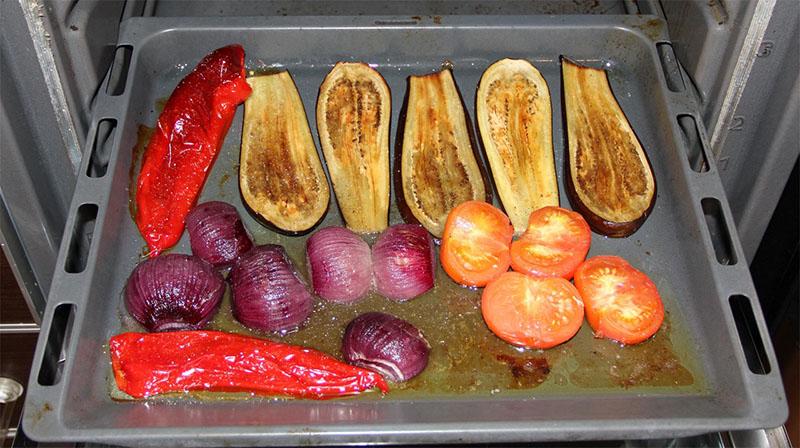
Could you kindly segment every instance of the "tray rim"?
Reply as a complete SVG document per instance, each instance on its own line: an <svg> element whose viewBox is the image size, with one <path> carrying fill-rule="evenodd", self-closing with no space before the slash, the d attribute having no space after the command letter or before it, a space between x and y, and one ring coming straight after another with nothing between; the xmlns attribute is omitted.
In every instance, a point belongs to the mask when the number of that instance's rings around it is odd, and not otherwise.
<svg viewBox="0 0 800 448"><path fill-rule="evenodd" d="M335 443L382 440L382 436L390 437L390 442L494 441L501 435L508 441L553 440L566 433L583 440L624 437L634 432L648 437L691 435L715 429L753 429L754 416L758 424L782 423L789 415L776 360L761 312L726 198L713 160L709 159L709 172L695 173L682 164L692 194L702 189L702 196L719 199L738 264L731 266L711 265L716 286L734 283L736 292L749 297L769 362L773 367L769 374L756 377L746 376L749 415L726 416L718 418L591 420L560 421L537 428L521 428L518 422L483 422L467 430L460 424L432 423L430 428L413 429L394 424L339 425L332 430L324 426L303 428L270 426L268 433L253 431L254 427L205 427L194 441L202 444L234 440L238 443L294 443L309 439L316 443ZM171 32L250 29L382 29L388 27L395 29L491 28L504 29L517 26L532 27L611 27L634 34L649 43L670 43L663 20L655 16L443 16L439 23L399 21L393 16L279 17L193 18L131 18L122 23L118 45L132 45L134 49L131 61L132 67L140 49L159 34ZM36 380L55 307L64 303L79 303L86 298L93 273L89 268L82 274L67 274L57 268L63 266L77 207L87 202L97 202L101 209L95 225L101 228L105 217L102 205L107 203L112 175L97 179L79 176L57 262L57 267L34 358L23 420L25 430L33 439L45 441L88 440L113 442L174 440L183 436L173 433L186 430L182 427L148 428L148 435L135 428L116 429L70 428L62 421L60 406L56 411L37 416L33 410L40 409L48 397L62 398L67 385L39 386ZM101 88L88 135L93 135L100 120L115 116L120 124L128 113L129 93L133 76L128 76L125 95L110 98ZM689 88L679 94L666 89L663 72L657 69L657 76L666 95L669 116L685 114L694 117L703 142L708 140L699 117L699 104ZM764 392L781 404L778 408L765 408ZM706 251L713 258L713 248L707 233L703 238ZM743 353L736 351L738 368L747 369ZM68 352L74 354L78 343L76 336L69 339ZM658 34L647 34L643 28L658 23ZM83 155L90 154L93 142L88 138ZM69 291L76 300L65 300L62 289ZM84 317L85 307L79 307L76 323ZM307 26L315 20L324 19L325 25ZM120 150L115 150L109 165L115 164ZM75 356L69 356L64 368L67 372ZM97 244L92 243L90 259L96 256ZM732 341L738 341L736 330L729 328ZM81 164L81 173L86 173L87 156ZM84 190L105 195L87 195ZM109 77L108 73L101 86L106 86ZM587 425L595 427L593 431L586 431ZM690 79L681 69L684 80Z"/></svg>

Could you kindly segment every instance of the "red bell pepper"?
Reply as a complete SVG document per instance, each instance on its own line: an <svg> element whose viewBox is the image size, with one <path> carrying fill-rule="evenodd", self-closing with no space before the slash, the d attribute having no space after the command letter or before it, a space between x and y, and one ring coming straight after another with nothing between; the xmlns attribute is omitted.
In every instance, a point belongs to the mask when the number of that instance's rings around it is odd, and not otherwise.
<svg viewBox="0 0 800 448"><path fill-rule="evenodd" d="M232 121L236 107L250 95L251 89L245 79L244 50L240 45L232 45L215 50L204 58L178 85L169 98L157 122L156 129L144 152L136 192L136 223L148 245L151 257L176 244L184 230L184 219L195 203Z"/></svg>
<svg viewBox="0 0 800 448"><path fill-rule="evenodd" d="M191 391L250 392L262 395L279 395L303 398L323 399L357 394L377 387L383 392L388 392L388 386L379 374L341 362L330 356L316 350L255 338L215 331L179 331L160 333L124 333L110 338L110 350L113 370L118 388L135 398L144 398L162 393Z"/></svg>

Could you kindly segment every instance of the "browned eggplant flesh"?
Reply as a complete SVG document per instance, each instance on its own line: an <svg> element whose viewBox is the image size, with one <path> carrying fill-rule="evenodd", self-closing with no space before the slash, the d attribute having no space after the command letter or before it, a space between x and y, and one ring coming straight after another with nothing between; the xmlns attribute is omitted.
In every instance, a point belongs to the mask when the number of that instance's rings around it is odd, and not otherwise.
<svg viewBox="0 0 800 448"><path fill-rule="evenodd" d="M380 232L387 227L390 190L389 155L389 138L391 115L391 93L383 77L366 63L340 63L335 65L320 87L316 115L320 141L339 207L347 227L358 233Z"/></svg>
<svg viewBox="0 0 800 448"><path fill-rule="evenodd" d="M562 63L563 88L568 148L566 184L570 201L575 209L580 212L595 231L604 235L614 237L625 237L636 231L644 222L654 206L656 195L656 182L646 153L619 104L615 99L605 70L581 66L563 58Z"/></svg>
<svg viewBox="0 0 800 448"><path fill-rule="evenodd" d="M330 197L328 184L309 127L302 101L293 80L287 71L247 78L253 92L246 102L242 136L239 179L242 198L248 209L260 220L282 231L292 234L306 232L322 219L326 213Z"/></svg>
<svg viewBox="0 0 800 448"><path fill-rule="evenodd" d="M441 237L448 212L460 203L471 200L490 200L490 192L474 150L472 133L468 123L464 106L450 70L444 69L438 72L426 75L409 77L406 101L398 137L400 149L400 188L397 195L401 211L407 221L420 223L437 238Z"/></svg>
<svg viewBox="0 0 800 448"><path fill-rule="evenodd" d="M537 69L529 61L518 59L503 59L492 64L482 75L476 97L476 111L478 127L484 149L499 196L505 210L518 234L526 230L530 214L535 210L545 206L559 206L559 198L553 151L551 99L547 84Z"/></svg>

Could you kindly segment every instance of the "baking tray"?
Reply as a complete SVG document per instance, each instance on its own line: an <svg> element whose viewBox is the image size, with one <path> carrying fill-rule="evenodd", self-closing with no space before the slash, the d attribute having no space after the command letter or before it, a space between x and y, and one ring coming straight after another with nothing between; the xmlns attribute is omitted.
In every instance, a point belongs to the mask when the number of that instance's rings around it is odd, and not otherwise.
<svg viewBox="0 0 800 448"><path fill-rule="evenodd" d="M713 431L778 426L788 417L777 364L715 165L707 156L706 138L687 77L675 63L662 20L648 16L482 16L390 17L135 18L122 23L117 55L130 55L129 66L118 57L95 100L94 115L34 360L23 422L26 433L40 441L86 441L143 445L224 445L478 442L673 437ZM255 398L245 400L120 402L110 399L110 369L106 345L109 337L131 327L120 298L126 278L141 257L143 242L129 214L128 201L134 149L143 140L141 125L153 125L163 102L179 80L209 51L234 42L244 44L249 70L288 69L297 82L316 139L314 112L318 87L335 61L360 59L376 66L392 88L392 126L394 134L407 76L437 70L445 60L451 64L470 116L474 117L474 93L481 74L490 63L502 57L528 58L539 68L551 89L555 154L563 205L568 204L563 191L564 142L559 55L608 70L614 92L651 158L659 193L651 216L636 234L621 240L593 235L591 254L619 254L650 275L663 295L669 323L656 337L692 380L653 384L593 381L612 377L629 350L651 350L648 345L622 348L607 340L593 340L587 326L563 348L543 352L519 351L520 356L558 357L550 375L521 389L504 386L488 390L476 380L475 387L418 392L409 387L383 398L376 395L325 402ZM242 208L236 179L242 115L240 108L200 200L219 199L236 204L258 243L282 243L302 269L302 238L281 236L260 227ZM461 314L474 316L479 292L462 289L452 297L436 298L437 292L403 305L380 305L414 321L416 309L436 312L425 304L438 299L449 305L471 300ZM441 368L441 347L434 342L431 370L461 377L479 369ZM465 333L464 348L482 350L473 336L487 329L475 327ZM333 201L323 225L341 223ZM186 235L173 251L189 252ZM449 282L439 269L437 286ZM648 371L672 367L650 363ZM439 331L448 331L452 322L442 322ZM394 209L391 222L400 221Z"/></svg>

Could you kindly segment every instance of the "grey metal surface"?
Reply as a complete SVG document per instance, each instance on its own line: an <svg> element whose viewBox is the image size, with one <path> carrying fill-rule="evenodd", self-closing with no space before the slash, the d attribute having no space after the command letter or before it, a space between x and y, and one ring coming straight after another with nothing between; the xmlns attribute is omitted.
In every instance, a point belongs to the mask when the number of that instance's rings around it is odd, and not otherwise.
<svg viewBox="0 0 800 448"><path fill-rule="evenodd" d="M39 322L46 306L46 299L38 283L33 268L30 264L22 244L3 200L0 200L0 245L4 255L9 262L9 266L15 281L22 291L23 299L32 317Z"/></svg>
<svg viewBox="0 0 800 448"><path fill-rule="evenodd" d="M14 1L0 1L0 16L3 31L0 36L0 73L2 88L2 100L0 111L0 228L3 248L25 293L35 318L40 318L44 308L44 298L48 293L59 245L76 179L77 145L70 137L69 126L64 121L69 112L59 104L57 91L60 87L52 63L47 63L47 52L41 41L45 39L43 32L31 19L36 10L34 2Z"/></svg>
<svg viewBox="0 0 800 448"><path fill-rule="evenodd" d="M9 8L18 7L22 14L22 18L15 18L9 20L20 20L27 28L27 32L16 37L9 37L9 39L19 38L27 43L28 38L35 52L30 56L35 56L52 109L55 127L61 138L62 144L51 150L56 151L65 151L74 170L80 163L80 150L81 144L74 126L62 82L61 74L57 68L54 59L54 55L50 45L52 36L45 27L43 20L44 14L42 5L36 0L16 0L17 5Z"/></svg>
<svg viewBox="0 0 800 448"><path fill-rule="evenodd" d="M123 444L243 445L374 442L470 442L671 437L727 429L755 428L782 424L787 411L776 362L715 164L709 160L709 171L698 174L690 169L676 116L693 115L700 124L700 137L706 142L696 103L687 93L667 90L654 43L666 40L664 23L650 16L582 17L462 17L397 21L394 17L132 19L123 25L119 44L134 46L131 70L123 96L99 96L87 142L101 118L119 120L108 173L100 178L79 177L65 233L70 235L79 205L96 204L99 209L86 271L72 275L63 270L67 250L61 250L34 364L24 419L25 431L35 440L79 440ZM592 254L611 253L622 255L655 278L672 320L686 329L690 351L708 384L701 392L677 388L664 391L621 389L613 391L521 396L436 396L411 400L275 401L260 399L233 402L115 403L108 396L109 363L102 345L121 328L121 290L138 259L143 243L129 215L127 188L132 149L137 139L137 125L154 123L158 99L168 96L178 79L211 49L233 42L243 43L251 70L277 64L290 70L300 90L312 126L317 89L328 70L338 60L363 60L376 65L392 88L394 129L407 75L436 70L445 59L454 62L455 76L471 114L475 87L484 68L500 57L525 57L537 64L550 87L553 100L555 152L561 186L564 154L558 57L563 54L592 65L608 64L612 86L650 156L660 192L652 216L636 234L626 239L593 238ZM74 326L64 350L63 379L54 386L38 385L37 374L56 306L66 303L75 304ZM754 309L754 331L763 339L771 372L760 375L749 371L727 298L742 294ZM233 202L243 213L235 181L225 182L237 162L242 113L238 114L200 199L217 198ZM701 205L703 198L718 199L736 264L718 264ZM247 227L260 237L292 243L261 228L244 212ZM339 221L333 205L326 224ZM185 236L175 251L189 250Z"/></svg>
<svg viewBox="0 0 800 448"><path fill-rule="evenodd" d="M64 91L63 96L78 140L82 148L89 127L94 99L101 82L113 59L120 23L127 18L151 14L156 1L138 0L79 0L73 1L51 0L17 0L25 3L37 5L35 17L47 34L46 44L52 55L54 71L58 76Z"/></svg>
<svg viewBox="0 0 800 448"><path fill-rule="evenodd" d="M730 83L732 74L736 68L739 53L744 43L750 22L758 2L743 0L717 0L703 1L681 0L659 1L676 53L690 75L703 103L703 121L708 129L713 129L720 111L725 91Z"/></svg>
<svg viewBox="0 0 800 448"><path fill-rule="evenodd" d="M791 441L784 426L748 431L735 431L728 433L725 442L724 448L792 448Z"/></svg>
<svg viewBox="0 0 800 448"><path fill-rule="evenodd" d="M38 333L40 329L39 325L35 323L0 323L0 334L15 334L34 333Z"/></svg>
<svg viewBox="0 0 800 448"><path fill-rule="evenodd" d="M800 3L792 0L777 0L762 39L755 45L751 69L746 79L741 80L741 91L737 102L730 105L726 121L719 133L717 144L712 147L748 261L753 258L800 152L800 56L796 45L800 40Z"/></svg>
<svg viewBox="0 0 800 448"><path fill-rule="evenodd" d="M744 32L741 46L738 51L734 66L727 80L727 85L724 91L716 100L720 102L719 107L707 109L707 113L713 112L717 114L716 119L708 118L707 126L710 130L710 143L712 151L716 156L720 150L720 143L732 122L733 113L740 100L756 59L760 50L760 45L775 8L775 0L765 0L758 2L746 4L753 5L752 13L746 27L744 22L740 28L740 33Z"/></svg>
<svg viewBox="0 0 800 448"><path fill-rule="evenodd" d="M60 77L66 103L76 130L76 135L82 147L87 133L92 111L92 104L99 85L109 66L113 57L119 25L122 19L126 3L143 3L144 0L127 2L123 0L81 0L77 1L37 0L40 5L37 17L49 34L48 45L53 54L54 70Z"/></svg>
<svg viewBox="0 0 800 448"><path fill-rule="evenodd" d="M800 120L797 104L800 100L797 43L799 30L800 4L794 0L749 1L745 0L711 1L670 0L659 2L677 55L689 74L701 99L705 126L709 129L711 150L716 160L747 259L752 260L800 150L800 136L797 125ZM644 3L652 7L653 0Z"/></svg>
<svg viewBox="0 0 800 448"><path fill-rule="evenodd" d="M43 313L67 211L74 187L95 92L110 62L107 50L113 51L120 19L143 12L144 0L91 0L71 1L7 0L2 2L2 53L0 64L2 111L0 115L0 200L0 242L34 317L38 321Z"/></svg>
<svg viewBox="0 0 800 448"><path fill-rule="evenodd" d="M417 16L454 15L521 15L544 14L622 14L626 12L623 0L539 0L535 1L517 0L390 0L386 1L352 0L209 0L198 2L189 2L182 0L157 0L153 2L153 15L160 17L202 17L215 16L222 17L245 16L358 16L393 15L405 17Z"/></svg>

